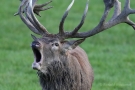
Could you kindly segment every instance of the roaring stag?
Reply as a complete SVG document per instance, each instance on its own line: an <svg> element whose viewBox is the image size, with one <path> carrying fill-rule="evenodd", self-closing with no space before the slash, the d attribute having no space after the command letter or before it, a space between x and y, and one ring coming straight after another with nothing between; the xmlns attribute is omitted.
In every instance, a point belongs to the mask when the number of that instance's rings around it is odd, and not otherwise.
<svg viewBox="0 0 135 90"><path fill-rule="evenodd" d="M83 25L87 12L88 8L88 3L90 2L87 2L81 21L77 27L75 27L73 31L69 32L65 32L63 25L68 13L74 2L74 0L72 0L71 4L69 5L62 18L59 25L59 32L56 34L50 34L47 30L37 19L34 14L34 13L40 16L39 12L42 11L52 8L50 7L44 8L44 5L45 6L52 2L53 1L50 1L44 4L39 5L35 3L38 0L21 0L21 4L20 4L18 12L14 15L19 15L21 19L28 27L33 32L42 36L41 38L36 38L36 37L32 35L32 36L34 40L31 45L34 55L35 59L32 65L32 68L37 70L41 86L42 86L42 90L90 90L92 86L93 79L94 77L92 69L88 59L87 55L83 49L78 46L81 43L85 40L85 38L92 36L96 34L114 26L121 23L126 23L131 26L135 29L135 24L134 22L130 20L128 16L135 13L135 10L131 9L130 6L130 0L126 0L125 5L123 10L121 10L121 3L117 0L103 0L105 5L105 9L102 17L97 26L93 29L86 32L78 32L82 25ZM106 19L111 8L113 8L114 6L114 13L111 19L107 22L106 23ZM65 40L70 38L81 38L77 40Z"/></svg>

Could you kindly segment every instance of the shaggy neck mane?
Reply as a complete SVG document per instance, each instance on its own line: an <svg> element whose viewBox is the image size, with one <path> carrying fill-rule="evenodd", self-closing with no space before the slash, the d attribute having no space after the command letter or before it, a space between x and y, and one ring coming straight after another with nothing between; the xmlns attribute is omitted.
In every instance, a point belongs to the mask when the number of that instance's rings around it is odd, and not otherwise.
<svg viewBox="0 0 135 90"><path fill-rule="evenodd" d="M66 90L72 88L73 86L74 81L73 77L72 73L73 74L70 70L70 69L67 64L66 62L56 61L55 61L51 63L51 66L50 64L48 68L47 66L47 73L45 74L39 71L38 73L40 81L41 87L42 85L43 90Z"/></svg>

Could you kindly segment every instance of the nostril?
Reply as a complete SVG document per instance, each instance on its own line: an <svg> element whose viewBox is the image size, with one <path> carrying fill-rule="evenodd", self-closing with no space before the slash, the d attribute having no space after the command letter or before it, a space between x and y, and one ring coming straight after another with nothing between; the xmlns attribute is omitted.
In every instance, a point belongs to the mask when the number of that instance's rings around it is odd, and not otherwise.
<svg viewBox="0 0 135 90"><path fill-rule="evenodd" d="M34 46L39 47L40 47L40 44L38 43Z"/></svg>
<svg viewBox="0 0 135 90"><path fill-rule="evenodd" d="M59 44L57 43L55 43L55 46L59 46Z"/></svg>
<svg viewBox="0 0 135 90"><path fill-rule="evenodd" d="M54 46L54 44L51 45Z"/></svg>

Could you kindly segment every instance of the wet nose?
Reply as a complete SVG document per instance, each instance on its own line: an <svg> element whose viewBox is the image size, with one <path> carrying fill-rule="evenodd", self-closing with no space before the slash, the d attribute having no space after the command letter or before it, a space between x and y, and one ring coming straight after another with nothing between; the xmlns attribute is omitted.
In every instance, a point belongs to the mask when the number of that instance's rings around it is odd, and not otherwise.
<svg viewBox="0 0 135 90"><path fill-rule="evenodd" d="M40 46L40 43L37 41L33 41L31 45L31 47L36 48Z"/></svg>

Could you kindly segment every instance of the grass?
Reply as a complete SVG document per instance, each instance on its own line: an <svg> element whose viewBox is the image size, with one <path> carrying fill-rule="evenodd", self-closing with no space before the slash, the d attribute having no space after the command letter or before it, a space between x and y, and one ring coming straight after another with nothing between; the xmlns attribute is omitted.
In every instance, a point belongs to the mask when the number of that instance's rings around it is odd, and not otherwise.
<svg viewBox="0 0 135 90"><path fill-rule="evenodd" d="M87 53L94 71L95 77L92 90L134 90L135 88L135 76L134 78L135 73L134 69L135 63L135 31L129 26L125 24L120 24L108 30L89 38L83 43L80 45ZM30 35L32 33L22 22L19 17L20 16L14 17L13 14L17 11L19 4L19 0L5 1L7 0L1 0L0 6L3 6L0 9L0 65L0 90L41 90L36 73L36 71L32 70L31 65L33 61L33 55L30 46L32 39ZM52 6L54 6L54 8L50 10L41 13L42 17L38 18L41 22L51 33L58 33L58 26L61 18L67 6L70 2L70 0L53 0ZM100 19L102 15L104 6L101 0L90 0L90 5L86 20L84 26L80 30L83 31L89 30L96 26ZM83 13L85 6L86 1L82 0L76 0L74 5L70 12L68 17L65 23L65 30L72 30L79 22ZM131 5L134 9L135 0L131 0ZM130 17L134 20L134 14ZM45 2L47 1L39 0L39 2ZM125 0L121 0L123 4ZM108 16L111 17L111 15Z"/></svg>

